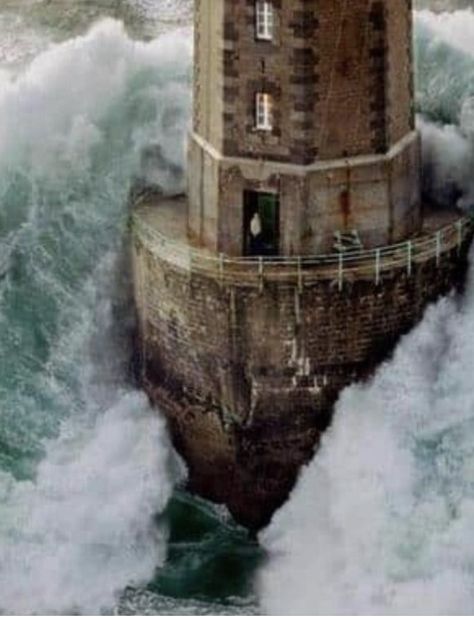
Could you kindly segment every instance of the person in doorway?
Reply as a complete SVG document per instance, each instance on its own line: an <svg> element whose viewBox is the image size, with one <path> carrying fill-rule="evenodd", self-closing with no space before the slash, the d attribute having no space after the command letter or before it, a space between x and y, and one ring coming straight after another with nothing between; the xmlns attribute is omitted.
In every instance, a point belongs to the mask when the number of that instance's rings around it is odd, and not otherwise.
<svg viewBox="0 0 474 617"><path fill-rule="evenodd" d="M252 255L258 255L262 254L262 228L261 219L257 210L253 216L250 222L250 247Z"/></svg>

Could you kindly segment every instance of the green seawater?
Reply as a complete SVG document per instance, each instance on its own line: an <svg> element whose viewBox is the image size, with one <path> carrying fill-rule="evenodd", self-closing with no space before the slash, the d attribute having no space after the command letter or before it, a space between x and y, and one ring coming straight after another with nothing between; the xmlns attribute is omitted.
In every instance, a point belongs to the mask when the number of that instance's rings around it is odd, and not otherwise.
<svg viewBox="0 0 474 617"><path fill-rule="evenodd" d="M0 612L204 613L256 612L253 576L262 555L261 549L221 511L182 492L174 475L171 450L163 426L157 426L144 398L134 390L130 352L133 327L127 247L127 198L132 182L143 177L143 151L159 145L166 158L157 178L171 191L181 188L167 174L166 164L183 166L184 140L190 100L190 54L189 6L180 13L166 1L161 8L123 2L27 1L4 2L0 7L0 141ZM156 434L155 445L129 430L135 414L147 433Z"/></svg>

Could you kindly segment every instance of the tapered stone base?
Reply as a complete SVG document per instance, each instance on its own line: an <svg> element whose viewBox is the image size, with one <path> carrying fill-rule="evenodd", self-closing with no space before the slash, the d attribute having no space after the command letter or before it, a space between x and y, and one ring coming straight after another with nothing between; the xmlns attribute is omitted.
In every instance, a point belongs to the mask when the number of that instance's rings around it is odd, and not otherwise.
<svg viewBox="0 0 474 617"><path fill-rule="evenodd" d="M167 211L167 204L136 210L133 238L135 297L139 320L139 350L143 384L154 404L166 414L175 446L188 465L190 489L211 500L226 504L237 521L254 530L267 524L275 510L287 499L302 465L310 460L322 432L330 421L333 406L341 390L351 382L366 378L393 349L399 337L419 321L428 303L463 284L473 227L468 223L457 227L455 213L425 221L426 235L374 262L361 258L361 264L345 274L326 266L309 265L301 272L288 270L285 265L269 265L265 273L248 265L230 264L227 270L207 252L189 247L184 232L179 241L180 208L175 202Z"/></svg>
<svg viewBox="0 0 474 617"><path fill-rule="evenodd" d="M315 414L313 409L298 409L296 418L291 402L288 407L293 416L263 423L254 423L244 426L233 423L226 423L220 410L208 407L181 395L172 387L154 386L148 379L144 385L152 401L167 417L174 445L188 465L188 490L212 501L226 505L236 521L252 530L257 530L267 525L273 514L285 501L294 484L301 466L310 460L320 436L330 420L330 405L327 414Z"/></svg>

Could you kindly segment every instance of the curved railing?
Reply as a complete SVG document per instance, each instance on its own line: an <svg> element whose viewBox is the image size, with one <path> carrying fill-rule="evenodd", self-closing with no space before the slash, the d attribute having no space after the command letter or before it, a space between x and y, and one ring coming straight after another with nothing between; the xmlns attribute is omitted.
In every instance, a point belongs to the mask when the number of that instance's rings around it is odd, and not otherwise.
<svg viewBox="0 0 474 617"><path fill-rule="evenodd" d="M140 215L135 212L132 216L132 229L138 239L156 256L182 269L192 272L206 274L223 282L238 285L264 285L265 281L277 281L302 286L322 280L334 280L341 290L345 281L372 278L378 285L383 278L384 274L395 269L406 269L407 274L411 276L415 264L433 260L439 265L444 254L456 248L460 250L465 240L474 234L474 223L471 217L465 216L431 234L425 234L404 242L368 250L355 250L346 252L316 255L264 257L233 257L212 254L167 237L141 219Z"/></svg>

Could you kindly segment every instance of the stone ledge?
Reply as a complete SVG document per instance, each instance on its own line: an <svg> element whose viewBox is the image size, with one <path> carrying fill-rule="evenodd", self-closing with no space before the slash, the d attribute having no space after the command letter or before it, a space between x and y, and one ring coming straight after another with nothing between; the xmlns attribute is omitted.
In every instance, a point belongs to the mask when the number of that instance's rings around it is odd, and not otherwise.
<svg viewBox="0 0 474 617"><path fill-rule="evenodd" d="M153 255L187 272L194 272L216 279L222 283L240 286L261 286L270 281L290 285L308 286L323 280L333 280L341 289L345 283L357 280L372 280L379 283L393 272L405 269L410 275L414 265L432 260L439 262L456 247L460 247L474 235L474 223L472 217L464 215L456 210L430 210L424 215L422 232L404 242L367 250L314 255L270 257L231 257L216 254L205 248L200 247L186 236L186 211L187 201L184 196L166 199L153 197L144 197L135 207L132 216L132 231L134 238L144 245Z"/></svg>
<svg viewBox="0 0 474 617"><path fill-rule="evenodd" d="M391 147L386 153L380 154L359 155L350 157L340 157L335 159L317 160L309 164L295 164L274 160L270 157L263 159L257 156L253 159L248 157L234 157L226 156L196 132L190 133L190 138L194 141L210 156L217 161L223 162L230 166L247 165L257 160L262 169L267 169L267 174L278 173L283 173L291 175L305 175L312 172L344 170L387 163L398 157L403 150L420 139L418 130L413 130Z"/></svg>

